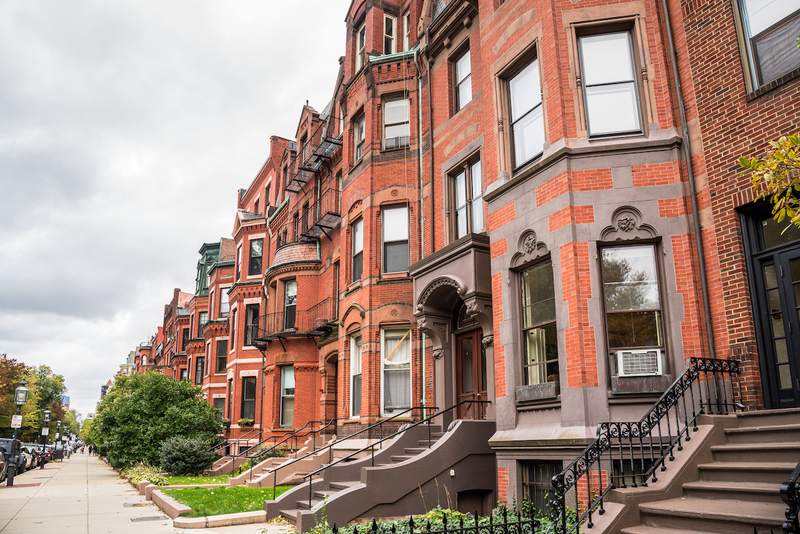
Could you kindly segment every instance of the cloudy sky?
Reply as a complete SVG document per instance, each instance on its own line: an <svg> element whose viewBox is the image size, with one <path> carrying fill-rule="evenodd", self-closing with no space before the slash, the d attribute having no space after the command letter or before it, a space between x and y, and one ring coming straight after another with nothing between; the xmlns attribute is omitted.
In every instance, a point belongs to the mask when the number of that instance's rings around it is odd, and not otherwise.
<svg viewBox="0 0 800 534"><path fill-rule="evenodd" d="M0 322L0 351L32 364L47 363L66 378L73 406L84 414L93 410L101 387L133 347L153 333L174 286L192 290L198 246L231 233L237 188L246 187L263 163L270 134L292 135L305 99L321 110L331 95L344 45L346 0L274 1L126 0L0 1Z"/></svg>

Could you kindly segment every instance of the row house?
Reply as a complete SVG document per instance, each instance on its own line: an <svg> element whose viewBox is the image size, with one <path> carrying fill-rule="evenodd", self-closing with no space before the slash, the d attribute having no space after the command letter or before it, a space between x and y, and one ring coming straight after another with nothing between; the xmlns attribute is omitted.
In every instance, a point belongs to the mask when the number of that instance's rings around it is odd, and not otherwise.
<svg viewBox="0 0 800 534"><path fill-rule="evenodd" d="M744 364L739 389L748 409L800 406L800 345L796 290L800 279L800 233L777 226L752 195L748 177L736 169L738 155L763 152L769 140L792 131L800 121L800 52L786 36L798 34L800 10L794 3L759 0L599 0L578 3L566 0L352 0L346 15L346 46L330 102L320 111L303 105L293 140L271 137L267 160L248 188L239 191L232 236L197 273L207 286L187 303L190 331L186 369L229 423L228 437L240 448L304 428L313 421L330 426L338 436L380 437L371 425L385 420L387 429L410 428L434 411L442 442L435 465L425 455L405 460L403 473L384 465L396 500L389 502L376 485L358 500L323 486L329 498L297 510L288 491L267 514L282 513L305 529L324 504L334 523L376 514L400 515L418 510L410 495L434 496L442 484L463 510L526 498L544 510L552 479L593 440L600 422L638 420L685 370L690 357L736 358ZM137 351L137 366L160 369L170 332L161 330ZM617 461L601 477L630 477L625 464Z"/></svg>

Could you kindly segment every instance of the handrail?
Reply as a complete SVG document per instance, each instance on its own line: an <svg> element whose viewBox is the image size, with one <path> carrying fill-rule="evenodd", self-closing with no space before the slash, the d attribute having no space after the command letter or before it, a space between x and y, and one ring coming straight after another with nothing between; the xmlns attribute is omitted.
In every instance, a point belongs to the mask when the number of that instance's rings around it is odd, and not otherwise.
<svg viewBox="0 0 800 534"><path fill-rule="evenodd" d="M273 492L277 486L277 475L278 471L295 463L326 449L329 451L329 462L333 460L333 447L343 441L352 439L356 436L369 431L377 427L380 431L382 436L382 425L415 409L420 409L420 407L411 407L395 414L387 418L378 421L352 434L338 438L317 450L296 458L286 463L280 465L271 471L273 475Z"/></svg>
<svg viewBox="0 0 800 534"><path fill-rule="evenodd" d="M434 418L439 417L454 410L463 405L468 404L477 404L482 405L491 404L491 401L478 399L464 399L451 406L436 412L432 415L429 415L421 420L405 426L392 434L368 445L359 450L349 454L323 466L305 476L309 484L309 510L311 507L313 492L313 486L312 481L314 476L367 450L370 449L371 459L371 466L374 467L374 451L376 445L381 445L386 441L394 438L404 433L413 428L427 423L428 431L428 448L432 447L431 428L431 423ZM422 410L429 409L438 409L435 407L424 407L423 405Z"/></svg>
<svg viewBox="0 0 800 534"><path fill-rule="evenodd" d="M304 425L297 429L286 435L276 435L274 434L264 439L252 446L236 455L234 457L241 457L250 458L256 455L254 454L248 454L254 452L258 447L269 441L273 441L273 445L270 450L278 445L282 445L292 438L296 438L297 434L309 426L321 422L316 420L309 420ZM282 440L278 444L275 443L278 439ZM295 445L296 447L296 440Z"/></svg>
<svg viewBox="0 0 800 534"><path fill-rule="evenodd" d="M648 480L657 481L657 471L666 471L666 460L674 461L674 450L683 450L683 441L691 441L691 431L697 432L697 418L705 413L721 415L744 410L741 400L740 361L727 359L691 358L687 369L678 377L653 406L638 422L601 422L597 428L597 436L574 461L551 479L550 514L555 534L579 533L581 523L586 520L587 528L593 528L592 514L597 510L599 516L604 514L604 499L608 492L618 487L647 486ZM568 492L574 493L575 525L567 525L566 497ZM615 475L615 466L620 467L621 474ZM699 402L695 398L695 383ZM705 402L702 396L705 383Z"/></svg>
<svg viewBox="0 0 800 534"><path fill-rule="evenodd" d="M780 485L780 496L786 505L785 520L782 526L784 534L800 534L800 463L798 463L787 481Z"/></svg>
<svg viewBox="0 0 800 534"><path fill-rule="evenodd" d="M258 434L258 429L252 429L238 438L227 438L220 443L214 446L212 446L211 451L216 453L218 450L234 442L239 442L243 440L249 441L252 437ZM238 455L222 455L225 456L230 456L235 457Z"/></svg>

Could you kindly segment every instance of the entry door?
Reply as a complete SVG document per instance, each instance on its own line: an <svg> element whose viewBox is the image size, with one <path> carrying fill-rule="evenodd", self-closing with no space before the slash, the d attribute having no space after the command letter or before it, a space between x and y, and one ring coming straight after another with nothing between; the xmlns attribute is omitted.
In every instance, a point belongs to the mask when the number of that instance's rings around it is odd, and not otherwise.
<svg viewBox="0 0 800 534"><path fill-rule="evenodd" d="M456 336L456 346L457 402L468 400L486 400L487 396L486 373L486 359L481 343L481 330L475 330ZM485 406L481 404L466 403L458 408L458 418L465 419L482 419L485 413Z"/></svg>
<svg viewBox="0 0 800 534"><path fill-rule="evenodd" d="M762 311L769 321L761 325L767 359L767 367L766 371L779 407L789 407L800 406L800 249L794 248L787 251L770 255L760 260L761 272Z"/></svg>

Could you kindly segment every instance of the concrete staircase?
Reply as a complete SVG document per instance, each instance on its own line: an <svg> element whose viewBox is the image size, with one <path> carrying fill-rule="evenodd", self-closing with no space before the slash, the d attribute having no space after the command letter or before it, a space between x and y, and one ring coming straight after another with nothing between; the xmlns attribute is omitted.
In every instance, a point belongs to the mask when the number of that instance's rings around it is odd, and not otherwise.
<svg viewBox="0 0 800 534"><path fill-rule="evenodd" d="M272 473L277 468L291 461L309 454L330 442L336 436L330 435L309 437L297 451L287 451L286 455L267 458L250 469L246 470L238 476L230 478L229 485L239 485L246 484L252 487L258 487L271 485L273 481ZM314 469L324 463L321 459L316 462L303 460L298 461L293 464L293 469L278 470L277 484L284 484L299 483L292 476L298 471L314 466ZM313 459L316 455L310 455L308 459ZM326 452L324 458L328 457ZM301 474L305 475L308 471Z"/></svg>
<svg viewBox="0 0 800 534"><path fill-rule="evenodd" d="M633 490L615 490L613 500L629 498L629 520L620 522L636 525L619 528L613 525L601 531L631 534L722 533L726 534L780 532L786 508L779 495L779 485L786 480L800 460L800 408L749 412L726 416L701 419L703 423L711 423L714 427L702 444L691 454L677 454L675 463L686 462L672 482L671 487Z"/></svg>
<svg viewBox="0 0 800 534"><path fill-rule="evenodd" d="M490 500L495 489L496 462L487 442L495 430L495 422L458 420L452 423L447 432L443 433L439 427L432 428L430 443L427 426L421 425L409 428L391 440L384 442L380 450L375 450L373 467L371 453L362 457L332 465L312 480L311 486L306 482L281 495L277 500L264 503L268 519L283 516L294 524L300 533L313 527L324 512L331 524L343 525L358 518L402 516L423 513L438 505L456 508L460 494L473 494L482 492Z"/></svg>

